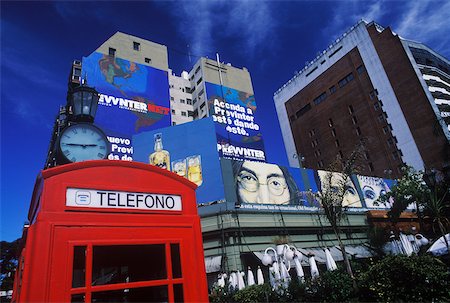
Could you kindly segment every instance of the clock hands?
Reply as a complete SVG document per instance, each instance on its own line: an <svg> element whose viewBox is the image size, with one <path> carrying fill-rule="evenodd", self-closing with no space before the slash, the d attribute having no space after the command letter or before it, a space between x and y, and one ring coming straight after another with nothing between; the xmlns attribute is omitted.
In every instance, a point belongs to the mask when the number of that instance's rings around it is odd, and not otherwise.
<svg viewBox="0 0 450 303"><path fill-rule="evenodd" d="M87 147L94 147L99 145L95 144L84 144L68 143L62 143L63 145L72 146L81 146L84 150Z"/></svg>

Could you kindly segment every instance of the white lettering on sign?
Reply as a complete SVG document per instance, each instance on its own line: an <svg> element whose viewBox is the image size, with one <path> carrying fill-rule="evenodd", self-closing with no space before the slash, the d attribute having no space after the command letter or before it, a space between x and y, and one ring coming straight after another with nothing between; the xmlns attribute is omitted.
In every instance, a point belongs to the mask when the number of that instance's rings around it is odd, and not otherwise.
<svg viewBox="0 0 450 303"><path fill-rule="evenodd" d="M177 195L170 195L150 193L127 192L121 191L110 191L90 189L71 188L67 188L66 195L66 206L96 208L105 208L124 209L131 210L135 209L144 210L152 210L181 211L182 209L181 197Z"/></svg>

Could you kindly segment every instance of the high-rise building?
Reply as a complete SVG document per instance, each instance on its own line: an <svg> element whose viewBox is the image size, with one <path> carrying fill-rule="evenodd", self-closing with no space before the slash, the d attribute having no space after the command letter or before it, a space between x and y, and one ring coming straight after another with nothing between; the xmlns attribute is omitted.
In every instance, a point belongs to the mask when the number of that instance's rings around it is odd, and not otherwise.
<svg viewBox="0 0 450 303"><path fill-rule="evenodd" d="M323 51L274 94L274 99L288 156L291 166L298 166L298 161L291 156L295 154L302 154L304 167L319 169L327 167L338 157L348 156L359 142L363 141L365 145L363 174L385 177L399 177L401 165L407 164L417 169L448 169L450 152L449 146L450 136L449 126L450 118L450 64L448 60L423 44L404 39L388 28L384 28L373 22L360 21Z"/></svg>

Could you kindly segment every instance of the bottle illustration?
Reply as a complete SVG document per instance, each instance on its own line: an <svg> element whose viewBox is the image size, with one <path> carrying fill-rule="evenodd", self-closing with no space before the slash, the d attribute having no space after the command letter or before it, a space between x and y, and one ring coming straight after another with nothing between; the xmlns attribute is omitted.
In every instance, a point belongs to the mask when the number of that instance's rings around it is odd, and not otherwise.
<svg viewBox="0 0 450 303"><path fill-rule="evenodd" d="M186 159L179 159L181 160L176 160L172 162L172 171L180 176L187 178L186 177Z"/></svg>
<svg viewBox="0 0 450 303"><path fill-rule="evenodd" d="M203 181L202 176L201 159L200 155L194 155L196 156L191 156L187 158L188 170L188 180L189 180L199 186L201 185Z"/></svg>
<svg viewBox="0 0 450 303"><path fill-rule="evenodd" d="M170 171L170 156L169 152L163 149L162 138L162 133L156 133L154 136L154 151L149 157L149 163L151 164Z"/></svg>

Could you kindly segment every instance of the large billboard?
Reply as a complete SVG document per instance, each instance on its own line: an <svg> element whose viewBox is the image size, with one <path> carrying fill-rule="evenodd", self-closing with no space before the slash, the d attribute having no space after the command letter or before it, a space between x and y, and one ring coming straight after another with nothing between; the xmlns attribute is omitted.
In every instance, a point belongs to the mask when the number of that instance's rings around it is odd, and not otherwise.
<svg viewBox="0 0 450 303"><path fill-rule="evenodd" d="M158 166L176 173L199 185L196 191L197 203L206 203L224 200L224 183L222 178L221 169L218 153L216 149L216 141L214 124L210 118L195 121L183 124L140 133L133 136L134 160Z"/></svg>
<svg viewBox="0 0 450 303"><path fill-rule="evenodd" d="M333 187L344 186L345 192L342 205L353 211L365 211L369 209L387 209L392 205L386 205L374 202L384 193L388 192L395 181L380 178L356 175L346 178L343 174L321 170L317 171L309 169L290 168L274 164L249 161L222 160L223 179L228 179L232 186L226 188L226 196L230 203L236 203L237 208L252 210L265 210L294 211L298 210L317 211L321 204L317 198L319 190L333 190Z"/></svg>
<svg viewBox="0 0 450 303"><path fill-rule="evenodd" d="M99 102L95 122L106 134L111 144L111 153L108 158L112 159L133 160L133 151L132 136L138 133L171 125L169 88L167 71L157 69L116 57L95 52L87 57L83 57L82 68L82 76L87 80L87 84L95 88L100 94Z"/></svg>
<svg viewBox="0 0 450 303"><path fill-rule="evenodd" d="M257 115L257 108L254 95L223 86L206 82L206 93L208 100L208 105L209 113L216 125L217 147L220 157L231 159L259 161L265 161L265 157L264 144Z"/></svg>

